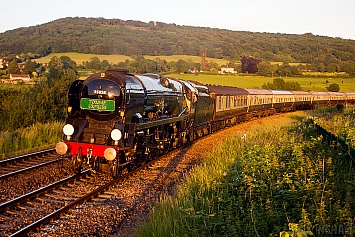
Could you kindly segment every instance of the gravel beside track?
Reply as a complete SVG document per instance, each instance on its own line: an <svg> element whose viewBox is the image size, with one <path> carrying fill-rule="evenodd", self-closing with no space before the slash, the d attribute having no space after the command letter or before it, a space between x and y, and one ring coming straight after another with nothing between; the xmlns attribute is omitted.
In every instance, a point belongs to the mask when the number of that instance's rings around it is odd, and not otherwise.
<svg viewBox="0 0 355 237"><path fill-rule="evenodd" d="M38 169L27 171L23 173L5 179L0 182L0 204L30 192L33 191L69 176L73 174L69 167L69 163L66 159L65 161L56 163L42 167Z"/></svg>
<svg viewBox="0 0 355 237"><path fill-rule="evenodd" d="M128 237L135 236L135 232L139 224L147 218L151 209L162 194L173 194L174 186L182 180L185 174L198 164L218 145L227 137L233 133L244 134L249 128L266 120L272 120L284 115L276 115L274 116L251 121L228 128L198 140L191 146L180 151L173 151L165 158L156 163L150 168L137 173L129 177L122 182L111 188L104 197L78 206L67 213L60 218L43 227L40 231L32 234L31 236L118 236L123 236Z"/></svg>

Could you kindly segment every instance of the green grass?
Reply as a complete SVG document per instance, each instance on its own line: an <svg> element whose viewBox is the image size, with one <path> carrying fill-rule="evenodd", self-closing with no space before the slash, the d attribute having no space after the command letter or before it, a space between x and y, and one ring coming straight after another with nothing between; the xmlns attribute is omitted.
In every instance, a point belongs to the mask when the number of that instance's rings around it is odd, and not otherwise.
<svg viewBox="0 0 355 237"><path fill-rule="evenodd" d="M354 180L353 171L349 165L350 159L342 154L341 150L335 149L322 141L322 137L317 134L314 126L302 119L308 114L304 112L296 112L287 117L278 119L277 123L271 120L250 129L247 133L247 141L242 141L239 134L232 135L206 158L204 162L185 176L185 180L177 187L175 195L162 197L153 209L149 220L140 227L136 236L141 237L150 236L161 237L200 236L280 236L279 232L288 231L288 224L298 225L305 230L313 230L317 235L316 228L328 226L335 223L351 228L355 214L354 209L355 204L353 200Z"/></svg>
<svg viewBox="0 0 355 237"><path fill-rule="evenodd" d="M210 154L201 165L193 169L186 177L182 184L177 187L175 196L166 196L162 197L157 206L153 208L150 220L141 227L138 231L137 237L160 236L204 236L204 221L208 222L214 218L216 223L221 222L218 217L219 208L214 205L217 201L222 206L225 202L215 193L224 181L223 180L231 166L236 162L235 158L242 155L245 152L244 145L240 138L241 133L227 139L227 140ZM254 136L263 129L268 129L263 133L271 132L280 126L289 125L293 120L288 118L286 119L280 119L277 124L268 122L262 126L256 128L252 131L247 133L247 138L256 137L260 140L264 140L264 142L270 138L269 136Z"/></svg>
<svg viewBox="0 0 355 237"><path fill-rule="evenodd" d="M175 77L187 80L197 81L206 84L213 84L218 85L233 86L243 88L261 88L263 84L268 83L268 82L272 83L274 78L270 77L254 76L230 75L220 75L200 74L196 75L192 74L169 74L165 76ZM328 86L332 83L336 83L339 84L341 92L355 92L355 78L343 78L309 77L287 77L289 78L281 77L286 81L294 81L299 83L304 90L308 91L327 91L326 86ZM325 82L328 81L328 83Z"/></svg>
<svg viewBox="0 0 355 237"><path fill-rule="evenodd" d="M87 54L71 52L68 52L64 53L52 53L44 57L36 59L34 60L38 63L49 63L52 57L57 56L55 57L67 56L69 57L79 65L86 61L90 61L90 59L96 56L101 60L99 61L107 60L109 63L116 64L119 62L123 62L127 59L131 61L133 58L123 55L105 55L91 54Z"/></svg>
<svg viewBox="0 0 355 237"><path fill-rule="evenodd" d="M196 63L201 63L201 57L199 56L181 55L161 56L163 55L157 56L151 56L145 55L143 56L147 59L155 60L158 56L161 59L165 59L167 62L172 61L177 61L180 59L187 61L190 60L194 61ZM219 65L224 65L230 61L222 59L209 58L207 57L206 59L208 63L211 62L217 63Z"/></svg>
<svg viewBox="0 0 355 237"><path fill-rule="evenodd" d="M38 63L48 63L51 59L52 57L56 56L58 57L63 56L67 56L71 58L73 60L79 65L80 64L84 61L90 61L90 59L96 56L102 61L103 60L107 60L109 63L116 64L119 62L123 62L127 59L131 61L134 59L130 57L123 55L105 55L91 54L87 54L71 52L66 52L68 53L52 53L44 57L34 60ZM197 56L182 55L162 56L163 55L154 56L144 55L144 58L154 60L159 57L160 59L164 59L168 61L178 61L179 59L186 60L186 61L190 59L197 63L201 62L201 57ZM228 60L221 59L207 58L205 59L209 62L214 62L220 65L227 64Z"/></svg>
<svg viewBox="0 0 355 237"><path fill-rule="evenodd" d="M18 129L13 132L0 132L0 160L8 157L12 157L17 155L26 153L47 148L53 148L56 143L62 140L62 129L64 124L61 122L51 122L53 123L42 124L38 123L26 128Z"/></svg>
<svg viewBox="0 0 355 237"><path fill-rule="evenodd" d="M217 75L203 74L201 73L197 75L191 74L169 74L165 76L167 76L179 78L186 80L198 81L204 84L220 85L240 87L241 88L261 88L261 87L264 83L271 82L274 80L270 77L266 77L249 76L231 75Z"/></svg>
<svg viewBox="0 0 355 237"><path fill-rule="evenodd" d="M287 63L291 66L296 66L300 65L300 64L304 66L307 65L306 63L296 62L292 63ZM279 61L280 62L273 61L275 62L269 62L273 65L279 65L279 66L283 65L283 62Z"/></svg>

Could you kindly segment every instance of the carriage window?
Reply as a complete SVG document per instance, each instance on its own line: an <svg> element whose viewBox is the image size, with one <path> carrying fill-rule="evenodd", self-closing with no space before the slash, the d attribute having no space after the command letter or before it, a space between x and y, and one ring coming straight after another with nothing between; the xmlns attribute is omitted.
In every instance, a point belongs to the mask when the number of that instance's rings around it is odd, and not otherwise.
<svg viewBox="0 0 355 237"><path fill-rule="evenodd" d="M218 102L217 108L220 109L221 109L222 100L220 96L219 95L218 99L217 103Z"/></svg>
<svg viewBox="0 0 355 237"><path fill-rule="evenodd" d="M230 100L228 95L226 98L226 108L229 108L230 106Z"/></svg>

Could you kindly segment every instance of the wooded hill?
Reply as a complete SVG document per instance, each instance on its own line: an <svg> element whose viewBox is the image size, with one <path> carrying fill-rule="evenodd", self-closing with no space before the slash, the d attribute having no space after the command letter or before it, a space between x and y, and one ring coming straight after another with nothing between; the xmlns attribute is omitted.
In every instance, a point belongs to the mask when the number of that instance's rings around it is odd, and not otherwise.
<svg viewBox="0 0 355 237"><path fill-rule="evenodd" d="M158 22L125 21L118 19L90 18L81 18L77 17L59 19L45 24L12 30L0 34L0 56L23 53L32 55L43 56L53 52L74 52L98 54L122 54L130 56L137 55L191 55L200 56L202 50L206 50L206 56L213 58L223 58L229 60L240 60L242 56L253 57L265 61L297 62L328 65L332 64L337 65L346 62L353 64L355 60L355 40L350 40L320 36L316 36L310 33L300 35L290 34L257 33L202 27L183 26Z"/></svg>

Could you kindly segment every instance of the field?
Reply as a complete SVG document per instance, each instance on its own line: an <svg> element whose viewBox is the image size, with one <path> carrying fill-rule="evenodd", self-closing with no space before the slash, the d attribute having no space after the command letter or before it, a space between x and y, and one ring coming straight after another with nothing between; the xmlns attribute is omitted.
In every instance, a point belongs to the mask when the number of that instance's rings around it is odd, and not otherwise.
<svg viewBox="0 0 355 237"><path fill-rule="evenodd" d="M51 59L51 58L55 56L59 57L64 55L69 57L77 63L78 65L85 61L90 61L90 59L96 56L102 61L103 60L107 60L109 63L116 64L119 62L124 62L126 59L130 60L134 60L131 57L123 55L107 55L87 54L71 52L67 52L69 53L52 53L44 57L36 59L35 61L39 63L48 63ZM186 61L190 59L197 63L201 61L201 57L197 56L182 55L162 56L154 56L144 55L144 58L154 60L158 57L167 61L176 61L180 59L186 60ZM210 58L205 58L209 62L214 62L220 65L224 64L228 62L227 60Z"/></svg>
<svg viewBox="0 0 355 237"><path fill-rule="evenodd" d="M162 59L165 59L167 62L172 61L178 61L179 59L186 60L184 61L192 60L196 63L201 63L201 57L199 56L181 55L163 56L151 56L145 55L143 56L147 59L155 60L158 57ZM206 58L207 62L213 62L218 64L219 65L223 65L229 62L228 60L211 58Z"/></svg>
<svg viewBox="0 0 355 237"><path fill-rule="evenodd" d="M242 88L261 88L263 84L268 83L268 82L272 83L275 78L258 76L224 75L211 75L201 74L197 75L191 74L168 74L167 76L180 78L182 79L196 81L206 84L213 84L217 85L234 86ZM327 91L326 86L332 83L336 83L339 84L341 92L355 92L355 78L343 78L309 77L287 77L289 78L282 77L286 81L294 81L299 83L304 90L308 91Z"/></svg>
<svg viewBox="0 0 355 237"><path fill-rule="evenodd" d="M110 63L116 64L119 62L123 62L127 59L129 60L133 60L131 57L123 55L105 55L89 54L85 54L72 52L68 52L66 53L52 53L44 57L34 60L38 63L46 63L50 62L51 58L55 56L59 57L63 56L67 56L71 58L73 60L79 65L86 61L90 61L90 59L96 56L101 60L99 61L106 60Z"/></svg>

